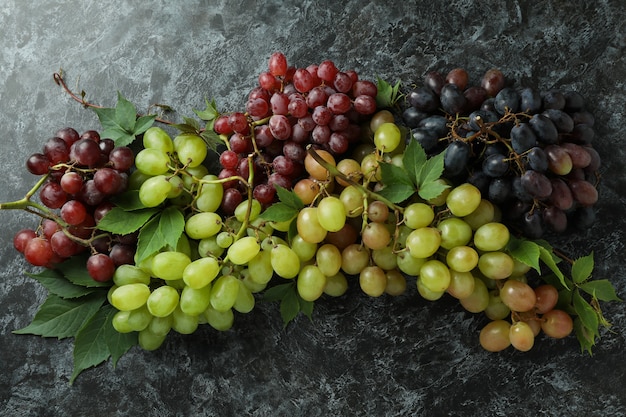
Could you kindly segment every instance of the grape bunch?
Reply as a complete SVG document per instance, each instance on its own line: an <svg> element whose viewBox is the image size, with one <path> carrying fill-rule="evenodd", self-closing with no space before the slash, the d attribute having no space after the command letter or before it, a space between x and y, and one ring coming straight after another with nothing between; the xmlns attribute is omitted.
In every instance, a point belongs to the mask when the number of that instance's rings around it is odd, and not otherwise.
<svg viewBox="0 0 626 417"><path fill-rule="evenodd" d="M42 216L42 222L36 230L22 229L14 236L14 246L31 265L51 267L79 253L90 251L86 266L91 277L98 282L112 279L116 266L133 263L137 235L114 235L98 231L97 226L102 217L113 207L112 198L126 191L130 171L134 163L134 154L130 148L122 146L117 147L111 139L101 137L97 131L89 130L80 134L70 126L58 131L44 143L42 151L31 155L25 163L30 173L43 177L34 190L42 205L31 203L29 207Z"/></svg>
<svg viewBox="0 0 626 417"><path fill-rule="evenodd" d="M445 76L438 72L430 72L425 76L424 85L407 92L408 107L404 110L403 119L412 130L412 138L433 154L446 150L445 164L447 177L455 183L468 181L477 186L488 199L500 206L506 215L505 222L533 238L539 238L547 231L562 233L572 224L584 230L595 221L593 206L598 198L597 186L600 157L592 144L594 136L594 116L586 109L583 97L575 91L554 89L548 91L507 86L504 75L497 69L489 70L483 75L479 85L469 85L469 75L464 69L455 68Z"/></svg>
<svg viewBox="0 0 626 417"><path fill-rule="evenodd" d="M304 174L303 165L308 144L336 156L343 154L361 138L360 124L376 111L377 85L369 80L361 80L354 70L342 71L330 60L300 68L290 67L284 54L276 51L269 59L268 70L258 75L258 85L249 92L245 111L219 115L212 128L223 137L228 149L221 153L219 160L222 169L218 176L224 178L238 175L247 179L250 170L246 159L249 154L254 153L254 196L265 208L276 200L274 183L288 190ZM242 201L245 187L235 181L225 184L225 194L222 209L230 215L238 203Z"/></svg>

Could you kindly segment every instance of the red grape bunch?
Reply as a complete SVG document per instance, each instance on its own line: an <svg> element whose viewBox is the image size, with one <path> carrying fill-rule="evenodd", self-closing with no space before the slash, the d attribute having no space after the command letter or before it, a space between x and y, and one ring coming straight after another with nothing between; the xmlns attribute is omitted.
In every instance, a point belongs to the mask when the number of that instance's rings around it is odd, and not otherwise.
<svg viewBox="0 0 626 417"><path fill-rule="evenodd" d="M42 152L32 154L26 161L27 171L43 177L36 189L42 206L34 203L43 219L38 229L23 229L14 236L14 246L32 265L50 267L86 250L91 253L87 261L87 269L93 280L104 281L111 279L117 266L133 262L136 240L134 235L116 236L98 231L96 226L100 220L113 206L112 197L125 191L128 185L129 173L134 163L134 152L126 146L116 147L112 139L101 138L97 131L89 130L81 134L69 126L58 131L44 143Z"/></svg>
<svg viewBox="0 0 626 417"><path fill-rule="evenodd" d="M571 224L586 230L595 220L593 206L598 199L597 184L601 159L592 145L594 134L594 116L586 109L583 97L575 91L554 89L543 91L528 87L518 88L507 86L504 75L497 69L489 70L483 75L479 85L470 85L468 73L463 69L457 68L444 75L436 71L426 74L423 85L407 93L408 108L403 113L405 123L412 129L412 137L431 153L445 151L445 176L455 182L468 181L477 186L488 199L504 210L506 223L519 229L528 237L539 238L547 230L558 233L565 232Z"/></svg>
<svg viewBox="0 0 626 417"><path fill-rule="evenodd" d="M219 116L214 123L215 132L228 138L228 149L220 154L221 171L218 177L226 178L238 175L248 179L249 168L246 156L254 153L254 196L265 208L276 200L275 183L289 190L305 174L303 165L308 144L334 155L342 155L361 138L360 124L376 111L377 85L370 80L360 80L355 70L342 71L330 60L299 69L288 65L286 57L277 51L269 59L268 71L259 74L257 86L249 92L245 112L235 112ZM235 181L226 183L222 209L230 215L243 198L244 190Z"/></svg>

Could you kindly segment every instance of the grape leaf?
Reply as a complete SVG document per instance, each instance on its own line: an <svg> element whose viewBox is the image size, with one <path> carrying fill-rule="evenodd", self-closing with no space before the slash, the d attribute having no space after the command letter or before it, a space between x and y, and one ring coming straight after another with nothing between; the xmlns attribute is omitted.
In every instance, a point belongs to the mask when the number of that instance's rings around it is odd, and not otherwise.
<svg viewBox="0 0 626 417"><path fill-rule="evenodd" d="M376 103L378 108L388 108L393 107L400 97L399 92L400 85L400 81L397 81L395 85L393 86L384 80L377 76L377 90Z"/></svg>
<svg viewBox="0 0 626 417"><path fill-rule="evenodd" d="M427 156L424 150L417 141L411 140L405 149L402 160L404 167L409 174L409 177L415 186L419 186L420 184L418 180L420 176L421 167L426 163Z"/></svg>
<svg viewBox="0 0 626 417"><path fill-rule="evenodd" d="M446 189L450 187L449 185L438 182L430 182L422 185L419 189L418 194L422 199L426 200L430 200L440 196L442 192Z"/></svg>
<svg viewBox="0 0 626 417"><path fill-rule="evenodd" d="M184 216L178 208L173 206L171 206L166 208L161 212L159 222L159 228L161 233L165 240L165 244L173 247L177 247L178 242L184 230L185 224Z"/></svg>
<svg viewBox="0 0 626 417"><path fill-rule="evenodd" d="M578 316L574 321L574 327L577 338L581 347L581 351L587 351L591 356L592 352L592 348L595 344L595 338L588 328L585 327L581 319Z"/></svg>
<svg viewBox="0 0 626 417"><path fill-rule="evenodd" d="M159 226L160 214L157 214L151 219L140 229L135 257L135 264L138 264L158 251L166 245L165 238L162 234Z"/></svg>
<svg viewBox="0 0 626 417"><path fill-rule="evenodd" d="M153 125L157 115L145 115L147 116L142 116L137 119L134 126L133 131L134 135L138 135L145 132Z"/></svg>
<svg viewBox="0 0 626 417"><path fill-rule="evenodd" d="M435 181L440 178L444 170L444 159L445 151L427 159L421 166L417 179L417 183L423 185ZM415 140L411 142L417 143Z"/></svg>
<svg viewBox="0 0 626 417"><path fill-rule="evenodd" d="M224 143L218 134L211 128L206 128L200 135L206 143L209 150L211 150L216 153L219 153L218 148L219 146L224 144Z"/></svg>
<svg viewBox="0 0 626 417"><path fill-rule="evenodd" d="M111 200L116 206L126 211L131 211L146 208L139 198L139 190L130 190L128 191L114 196Z"/></svg>
<svg viewBox="0 0 626 417"><path fill-rule="evenodd" d="M588 279L591 276L594 266L593 252L588 255L577 259L573 263L571 269L571 274L572 278L575 283L581 283Z"/></svg>
<svg viewBox="0 0 626 417"><path fill-rule="evenodd" d="M598 280L588 281L583 283L578 286L583 291L591 295L601 301L622 301L617 295L613 286L609 280L604 279L602 280Z"/></svg>
<svg viewBox="0 0 626 417"><path fill-rule="evenodd" d="M299 210L291 207L284 203L279 202L271 205L262 213L261 217L268 221L281 222L286 221L293 218L297 215Z"/></svg>
<svg viewBox="0 0 626 417"><path fill-rule="evenodd" d="M522 263L531 267L540 274L541 272L539 263L540 251L540 246L533 242L523 239L518 239L512 236L511 236L507 246L508 253L515 259Z"/></svg>
<svg viewBox="0 0 626 417"><path fill-rule="evenodd" d="M118 126L122 129L126 131L131 131L134 126L136 118L136 109L134 105L124 98L120 92L118 92L118 99L117 104L115 110L115 120Z"/></svg>
<svg viewBox="0 0 626 417"><path fill-rule="evenodd" d="M574 291L572 300L575 311L582 323L592 337L599 335L598 326L599 326L598 315L592 306L580 295L579 291Z"/></svg>
<svg viewBox="0 0 626 417"><path fill-rule="evenodd" d="M136 231L144 225L151 218L158 212L158 209L150 208L132 211L126 211L119 207L115 207L107 213L105 215L98 224L98 228L101 230L123 235L132 233Z"/></svg>
<svg viewBox="0 0 626 417"><path fill-rule="evenodd" d="M305 300L303 299L298 295L299 307L301 312L312 321L312 314L314 307L314 302Z"/></svg>
<svg viewBox="0 0 626 417"><path fill-rule="evenodd" d="M80 255L78 256L74 256L70 258L62 263L57 265L56 269L63 273L66 279L72 283L80 286L89 287L110 287L112 282L101 282L93 280L86 270L86 257Z"/></svg>
<svg viewBox="0 0 626 417"><path fill-rule="evenodd" d="M201 119L205 121L212 121L217 118L219 114L215 100L210 101L205 98L206 106L205 110L201 110L193 109L194 113Z"/></svg>
<svg viewBox="0 0 626 417"><path fill-rule="evenodd" d="M41 283L50 293L62 298L77 298L94 292L95 289L82 286L76 285L64 278L64 277L59 271L51 269L45 269L37 274L33 274L27 273L27 275Z"/></svg>
<svg viewBox="0 0 626 417"><path fill-rule="evenodd" d="M101 308L106 314L105 330L106 334L106 343L110 353L113 365L115 367L119 359L133 346L138 345L138 336L137 332L123 333L118 332L112 325L113 316L118 312L115 308L107 304Z"/></svg>
<svg viewBox="0 0 626 417"><path fill-rule="evenodd" d="M74 361L74 368L73 373L70 379L70 384L72 384L78 375L84 370L102 363L106 361L111 355L107 341L108 332L107 331L107 319L110 323L109 315L111 310L105 309L100 309L93 315L89 319L76 335L74 343L74 349L73 353Z"/></svg>
<svg viewBox="0 0 626 417"><path fill-rule="evenodd" d="M85 322L93 316L102 305L106 298L106 292L102 291L97 294L91 294L80 298L70 299L65 299L53 294L49 294L46 300L40 307L34 318L30 324L22 329L16 330L12 333L19 334L32 334L44 337L56 337L59 339L75 336Z"/></svg>
<svg viewBox="0 0 626 417"><path fill-rule="evenodd" d="M292 286L292 290L286 292L280 303L280 310L283 321L284 328L297 316L300 311L300 305L296 291L294 286Z"/></svg>
<svg viewBox="0 0 626 417"><path fill-rule="evenodd" d="M289 291L293 285L293 283L288 283L275 285L271 287L264 291L262 300L270 302L277 301L281 300L285 295Z"/></svg>
<svg viewBox="0 0 626 417"><path fill-rule="evenodd" d="M539 257L554 274L558 277L560 282L565 288L570 289L570 286L567 281L561 270L559 269L557 264L553 256L552 252L543 246L537 245L539 249L540 253Z"/></svg>
<svg viewBox="0 0 626 417"><path fill-rule="evenodd" d="M111 139L115 142L116 146L125 146L133 142L136 136L146 131L153 123L157 115L148 115L137 118L137 114L135 106L127 100L118 91L118 100L115 108L102 108L90 107L97 115L104 130L101 134L102 137L106 137Z"/></svg>
<svg viewBox="0 0 626 417"><path fill-rule="evenodd" d="M280 201L289 206L295 208L299 210L304 207L302 200L293 192L286 189L277 184L274 184Z"/></svg>

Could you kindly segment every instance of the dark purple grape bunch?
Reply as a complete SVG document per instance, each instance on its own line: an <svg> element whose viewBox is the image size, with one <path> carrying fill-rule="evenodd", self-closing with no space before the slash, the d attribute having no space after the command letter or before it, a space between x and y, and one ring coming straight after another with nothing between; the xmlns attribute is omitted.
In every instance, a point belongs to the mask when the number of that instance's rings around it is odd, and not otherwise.
<svg viewBox="0 0 626 417"><path fill-rule="evenodd" d="M330 60L300 68L290 67L284 54L277 52L270 57L267 71L259 74L258 85L250 91L245 111L222 115L214 122L214 131L229 138L229 148L220 155L222 170L218 177L226 178L238 175L248 179L249 172L248 155L254 154L254 197L265 207L276 200L275 184L288 189L306 174L303 165L308 145L339 155L346 153L351 146L359 141L361 134L360 123L376 111L377 85L370 80L360 80L354 70L342 71ZM226 213L232 213L237 204L242 201L244 190L235 182L225 184L222 208Z"/></svg>
<svg viewBox="0 0 626 417"><path fill-rule="evenodd" d="M455 183L468 181L480 189L484 197L501 208L506 223L519 229L527 236L533 238L541 237L546 231L561 233L573 226L583 229L589 228L595 219L594 205L598 200L597 184L601 159L592 144L594 137L594 116L586 109L584 99L578 92L558 89L541 91L531 87L517 88L508 85L501 71L493 68L484 74L478 85L470 86L467 71L457 68L445 75L437 72L426 73L424 85L407 92L408 107L403 112L404 121L412 130L410 140L417 140L427 152L434 154L445 150L444 175Z"/></svg>
<svg viewBox="0 0 626 417"><path fill-rule="evenodd" d="M14 239L14 247L24 254L26 260L34 266L51 267L75 255L88 251L87 269L93 279L99 281L110 281L117 266L132 263L136 247L136 236L115 236L98 230L97 225L104 215L114 207L111 198L127 190L129 174L134 162L134 152L126 146L116 147L113 140L101 137L97 131L89 130L80 135L74 128L66 127L58 131L44 143L42 152L31 155L26 162L27 169L33 174L48 177L38 191L39 200L50 211L37 230L25 229L18 232Z"/></svg>

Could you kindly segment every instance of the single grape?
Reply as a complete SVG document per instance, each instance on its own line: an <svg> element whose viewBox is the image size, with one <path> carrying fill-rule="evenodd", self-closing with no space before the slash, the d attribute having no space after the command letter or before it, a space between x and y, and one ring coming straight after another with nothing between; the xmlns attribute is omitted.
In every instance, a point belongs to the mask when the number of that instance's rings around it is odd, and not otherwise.
<svg viewBox="0 0 626 417"><path fill-rule="evenodd" d="M178 280L183 278L183 271L191 262L190 256L182 252L172 251L164 251L166 252L161 252L154 256L152 260L151 269L155 277L167 280Z"/></svg>
<svg viewBox="0 0 626 417"><path fill-rule="evenodd" d="M452 189L446 199L446 203L452 214L459 217L467 216L477 209L481 201L481 194L477 187L468 183L464 183Z"/></svg>
<svg viewBox="0 0 626 417"><path fill-rule="evenodd" d="M499 352L509 347L511 343L509 335L511 324L504 320L493 320L481 329L479 338L481 346L486 350L492 352Z"/></svg>
<svg viewBox="0 0 626 417"><path fill-rule="evenodd" d="M500 290L500 295L502 300L512 311L521 312L529 311L535 307L537 300L534 290L526 283L512 279L508 279L504 284Z"/></svg>
<svg viewBox="0 0 626 417"><path fill-rule="evenodd" d="M444 292L449 287L451 279L450 272L447 266L443 262L436 260L427 260L422 266L420 270L419 278L424 286L429 290L435 292Z"/></svg>
<svg viewBox="0 0 626 417"><path fill-rule="evenodd" d="M240 288L239 280L232 275L223 275L216 279L212 287L210 294L210 306L218 312L225 312L231 309L236 302L238 293Z"/></svg>
<svg viewBox="0 0 626 417"><path fill-rule="evenodd" d="M441 233L437 228L431 227L422 227L424 228L417 229L413 231L407 236L406 245L411 255L416 258L427 258L436 253L440 246L441 240Z"/></svg>
<svg viewBox="0 0 626 417"><path fill-rule="evenodd" d="M535 337L532 329L528 323L521 321L519 321L513 324L512 324L509 330L509 338L512 346L517 350L526 352L530 350L533 346Z"/></svg>
<svg viewBox="0 0 626 417"><path fill-rule="evenodd" d="M322 198L318 204L317 211L318 223L326 230L332 232L336 232L342 229L346 220L346 213L345 206L339 198L332 196L329 196Z"/></svg>
<svg viewBox="0 0 626 417"><path fill-rule="evenodd" d="M367 266L360 271L359 276L359 284L364 293L372 297L378 297L385 293L387 282L387 278L384 270L377 266Z"/></svg>
<svg viewBox="0 0 626 417"><path fill-rule="evenodd" d="M541 322L541 328L547 336L555 338L563 338L568 336L573 331L573 322L571 316L563 310L553 309L543 314Z"/></svg>
<svg viewBox="0 0 626 417"><path fill-rule="evenodd" d="M316 301L324 292L325 287L326 289L327 278L317 265L305 265L299 272L297 276L297 291L301 298L306 301Z"/></svg>
<svg viewBox="0 0 626 417"><path fill-rule="evenodd" d="M260 245L255 237L245 236L234 242L227 250L227 255L231 262L237 265L243 265L247 263L259 253L260 249Z"/></svg>
<svg viewBox="0 0 626 417"><path fill-rule="evenodd" d="M485 252L479 256L478 265L480 272L488 278L495 279L503 279L511 276L514 266L514 262L510 255L504 252L498 251L491 252Z"/></svg>
<svg viewBox="0 0 626 417"><path fill-rule="evenodd" d="M271 255L270 259L272 267L278 276L288 279L295 278L298 274L300 270L300 259L295 251L285 244L278 244L272 248L270 253Z"/></svg>
<svg viewBox="0 0 626 417"><path fill-rule="evenodd" d="M472 292L469 296L459 299L460 304L462 305L464 309L472 313L477 313L481 312L485 310L489 304L489 293L486 285L481 279L474 277L474 287Z"/></svg>
<svg viewBox="0 0 626 417"><path fill-rule="evenodd" d="M121 311L129 311L134 310L144 305L147 301L150 295L150 289L147 285L140 283L133 283L117 287L111 294L111 304L117 309Z"/></svg>

